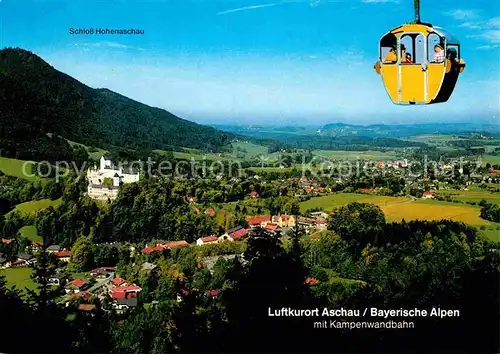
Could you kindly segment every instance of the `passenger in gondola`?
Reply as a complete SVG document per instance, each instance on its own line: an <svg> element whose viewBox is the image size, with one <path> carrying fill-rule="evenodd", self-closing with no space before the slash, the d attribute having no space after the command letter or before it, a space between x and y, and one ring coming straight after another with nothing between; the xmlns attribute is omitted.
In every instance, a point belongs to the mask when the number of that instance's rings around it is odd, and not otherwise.
<svg viewBox="0 0 500 354"><path fill-rule="evenodd" d="M387 54L384 60L384 64L393 64L397 62L397 55L396 45L392 46L390 50Z"/></svg>
<svg viewBox="0 0 500 354"><path fill-rule="evenodd" d="M436 44L434 47L434 62L437 63L443 63L445 59L445 55L443 47L439 44Z"/></svg>
<svg viewBox="0 0 500 354"><path fill-rule="evenodd" d="M411 53L406 53L405 60L404 58L403 64L412 64L412 58Z"/></svg>
<svg viewBox="0 0 500 354"><path fill-rule="evenodd" d="M457 51L453 48L449 48L448 50L447 48L447 53L446 57L453 63L457 63Z"/></svg>

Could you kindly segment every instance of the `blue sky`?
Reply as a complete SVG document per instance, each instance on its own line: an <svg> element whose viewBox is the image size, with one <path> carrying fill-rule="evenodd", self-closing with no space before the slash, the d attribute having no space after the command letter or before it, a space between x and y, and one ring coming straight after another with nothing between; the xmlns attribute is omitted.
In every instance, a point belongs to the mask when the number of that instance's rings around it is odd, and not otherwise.
<svg viewBox="0 0 500 354"><path fill-rule="evenodd" d="M378 39L388 30L413 19L413 0L210 0L100 0L0 0L0 47L13 46L32 50L56 68L95 88L104 87L153 106L164 108L184 118L203 123L276 124L320 124L339 121L351 123L407 123L480 120L486 122L499 122L500 66L500 4L490 0L421 1L422 20L445 28L460 38L462 43L462 54L468 65L449 103L420 107L404 107L393 105L388 98L380 78L372 69L378 55ZM69 35L69 28L132 28L145 30L145 35Z"/></svg>

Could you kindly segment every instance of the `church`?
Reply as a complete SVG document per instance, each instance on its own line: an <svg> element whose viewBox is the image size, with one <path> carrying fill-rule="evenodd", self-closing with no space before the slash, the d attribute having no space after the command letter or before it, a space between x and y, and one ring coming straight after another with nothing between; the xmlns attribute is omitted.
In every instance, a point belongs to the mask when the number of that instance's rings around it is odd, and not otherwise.
<svg viewBox="0 0 500 354"><path fill-rule="evenodd" d="M88 196L98 200L114 200L118 196L118 192L121 185L127 183L139 182L139 172L134 171L130 168L126 169L122 167L116 167L108 157L102 156L100 159L98 168L89 168L87 172L88 188Z"/></svg>

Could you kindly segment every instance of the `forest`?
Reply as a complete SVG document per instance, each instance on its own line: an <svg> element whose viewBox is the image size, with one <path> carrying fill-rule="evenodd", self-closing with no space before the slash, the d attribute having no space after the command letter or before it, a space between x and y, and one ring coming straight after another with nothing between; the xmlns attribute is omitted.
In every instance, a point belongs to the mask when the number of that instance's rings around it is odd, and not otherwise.
<svg viewBox="0 0 500 354"><path fill-rule="evenodd" d="M231 134L223 132L182 119L164 110L147 106L106 89L92 89L69 76L58 71L31 52L16 48L0 49L0 130L0 149L3 156L44 161L49 153L53 160L70 161L71 149L68 144L58 136L90 146L97 146L105 149L123 146L137 150L170 149L176 146L196 148L206 151L219 151L235 137Z"/></svg>
<svg viewBox="0 0 500 354"><path fill-rule="evenodd" d="M89 300L97 306L94 313L78 312L70 321L66 317L79 303L62 308L55 300L58 291L44 282L53 272L52 259L42 250L33 271L38 283L38 290L24 298L15 290L9 290L0 276L0 305L3 318L9 325L0 349L7 352L106 352L129 353L202 352L385 352L418 351L489 352L497 350L498 318L498 280L500 265L500 255L493 245L479 236L474 228L450 221L387 223L381 209L370 204L354 203L337 209L328 222L328 229L319 240L304 238L299 227L288 242L262 229L255 230L245 242L242 256L231 260L219 260L211 271L200 265L199 250L192 247L159 255L140 255L133 258L125 251L105 256L108 263L117 263L119 275L136 282L143 288L138 308L121 315L106 311L107 301ZM268 307L363 309L367 307L385 308L458 309L461 316L445 319L436 317L410 318L416 328L401 330L319 330L313 328L313 318L268 317ZM160 268L159 272L145 273L137 267L145 261L155 262ZM72 248L76 254L81 249L92 242L82 239ZM81 270L89 270L92 264L79 263L81 257L76 258ZM380 321L376 318L365 317L363 321ZM29 331L31 341L22 340ZM225 251L217 245L216 253ZM349 318L335 318L343 322Z"/></svg>

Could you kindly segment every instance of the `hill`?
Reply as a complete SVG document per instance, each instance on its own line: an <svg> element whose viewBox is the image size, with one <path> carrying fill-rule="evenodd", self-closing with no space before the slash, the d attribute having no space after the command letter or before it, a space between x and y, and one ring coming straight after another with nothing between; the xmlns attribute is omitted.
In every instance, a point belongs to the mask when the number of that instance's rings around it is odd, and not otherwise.
<svg viewBox="0 0 500 354"><path fill-rule="evenodd" d="M0 148L2 156L30 159L34 158L43 159L49 154L55 159L65 159L73 150L65 138L88 146L96 146L108 149L125 146L137 150L168 149L179 146L201 149L205 151L221 151L232 139L234 135L222 132L214 128L200 125L180 118L165 110L145 105L106 89L93 89L52 67L38 56L22 49L7 48L0 51L0 140Z"/></svg>

